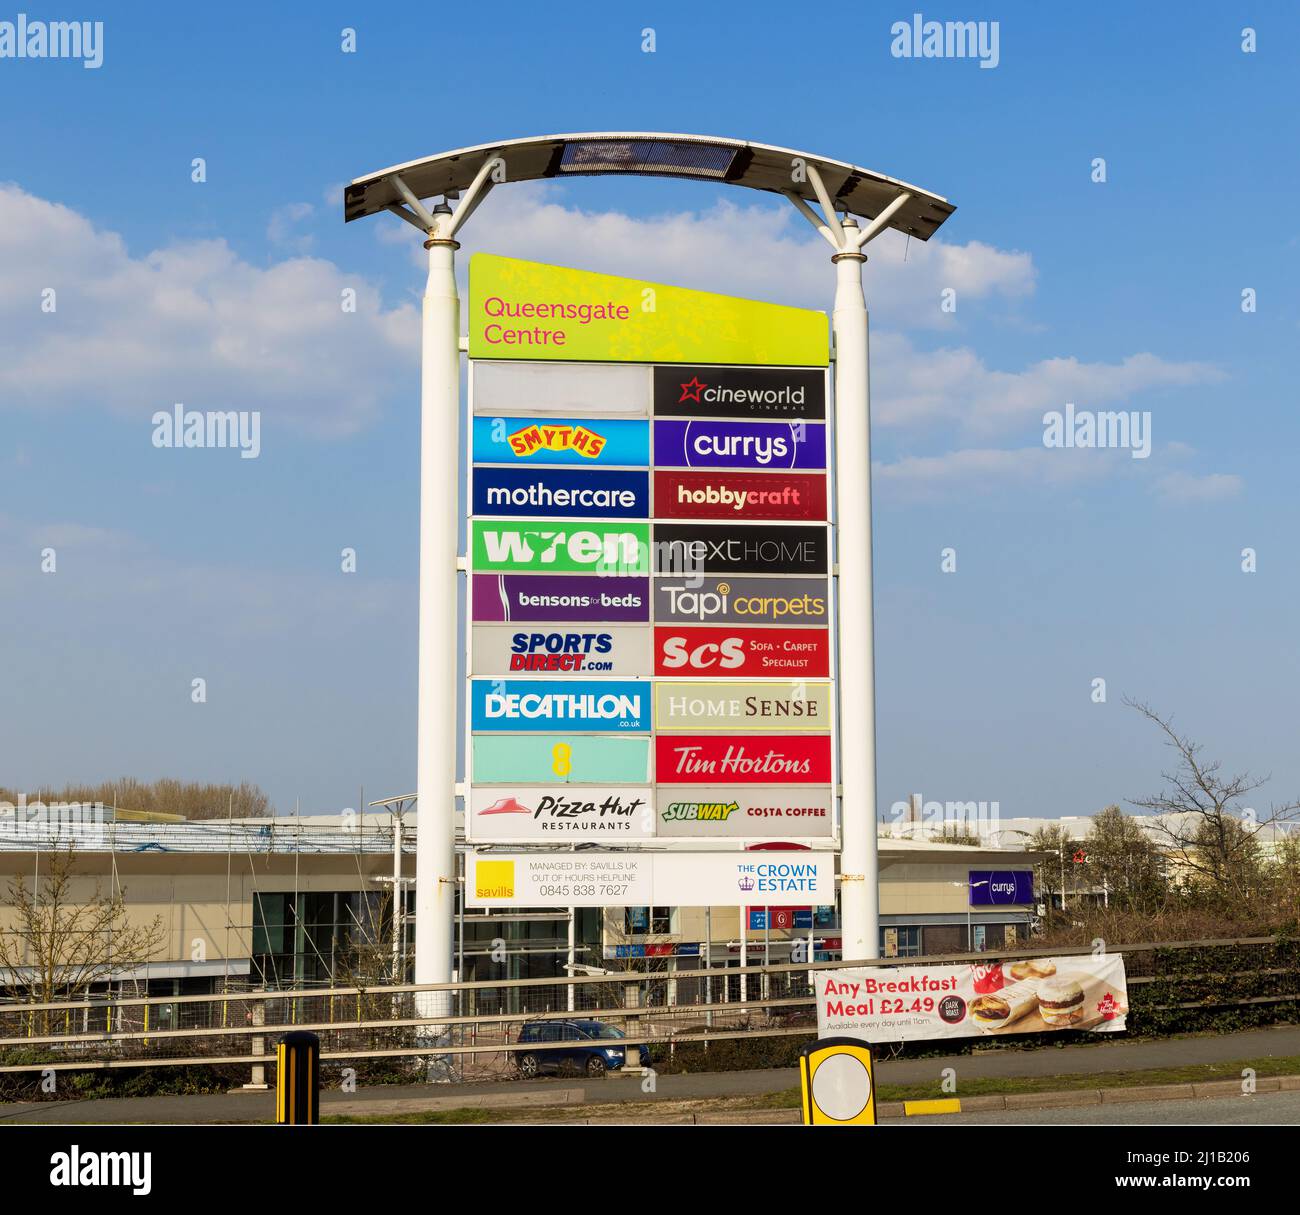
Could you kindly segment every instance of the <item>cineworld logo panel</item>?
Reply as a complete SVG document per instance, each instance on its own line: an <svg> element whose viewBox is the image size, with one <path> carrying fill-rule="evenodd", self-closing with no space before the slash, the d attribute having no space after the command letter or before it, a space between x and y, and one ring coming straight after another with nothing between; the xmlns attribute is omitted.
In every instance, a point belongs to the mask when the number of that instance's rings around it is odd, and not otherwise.
<svg viewBox="0 0 1300 1215"><path fill-rule="evenodd" d="M824 371L806 368L756 368L694 365L673 367L655 367L653 375L653 409L656 417L694 417L790 420L823 420L826 416L826 379Z"/></svg>

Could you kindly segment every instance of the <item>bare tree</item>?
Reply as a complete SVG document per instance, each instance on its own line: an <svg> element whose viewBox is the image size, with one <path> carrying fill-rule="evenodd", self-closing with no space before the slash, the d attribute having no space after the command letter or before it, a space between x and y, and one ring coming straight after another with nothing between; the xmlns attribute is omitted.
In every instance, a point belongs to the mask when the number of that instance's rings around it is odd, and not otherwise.
<svg viewBox="0 0 1300 1215"><path fill-rule="evenodd" d="M1267 828L1277 828L1293 819L1300 808L1300 800L1270 807L1263 814L1244 804L1246 797L1269 781L1269 776L1257 778L1248 773L1224 775L1221 762L1204 759L1201 746L1175 730L1170 719L1161 716L1148 704L1125 698L1125 702L1157 726L1177 756L1177 767L1161 774L1170 787L1151 797L1129 799L1133 805L1157 814L1151 830L1173 861L1191 876L1193 885L1218 899L1239 902L1258 892L1261 884L1261 833Z"/></svg>
<svg viewBox="0 0 1300 1215"><path fill-rule="evenodd" d="M1091 882L1102 886L1111 902L1125 909L1151 912L1162 903L1167 892L1161 855L1139 822L1112 804L1094 816L1084 844Z"/></svg>
<svg viewBox="0 0 1300 1215"><path fill-rule="evenodd" d="M146 925L129 925L123 888L104 894L102 880L97 878L89 898L78 896L75 845L71 843L48 854L48 863L36 887L29 887L25 873L10 880L7 898L0 904L11 924L0 934L0 983L33 1004L79 999L98 983L109 981L119 970L132 969L151 960L159 952L166 935L160 915ZM49 1012L40 1021L49 1024Z"/></svg>

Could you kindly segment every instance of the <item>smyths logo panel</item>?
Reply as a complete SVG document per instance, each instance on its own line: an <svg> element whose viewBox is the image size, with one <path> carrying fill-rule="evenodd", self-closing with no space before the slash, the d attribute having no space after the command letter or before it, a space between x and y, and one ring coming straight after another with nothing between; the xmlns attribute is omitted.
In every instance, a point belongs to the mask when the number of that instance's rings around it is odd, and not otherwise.
<svg viewBox="0 0 1300 1215"><path fill-rule="evenodd" d="M827 477L823 474L680 471L655 471L655 515L670 519L821 521L827 519Z"/></svg>
<svg viewBox="0 0 1300 1215"><path fill-rule="evenodd" d="M803 369L702 366L654 367L654 411L657 416L672 417L701 416L772 419L821 419L825 417L825 376L823 372Z"/></svg>
<svg viewBox="0 0 1300 1215"><path fill-rule="evenodd" d="M655 630L655 674L662 676L685 676L702 673L740 677L779 675L794 678L825 678L829 676L830 662L829 632L822 629L757 629L659 626Z"/></svg>

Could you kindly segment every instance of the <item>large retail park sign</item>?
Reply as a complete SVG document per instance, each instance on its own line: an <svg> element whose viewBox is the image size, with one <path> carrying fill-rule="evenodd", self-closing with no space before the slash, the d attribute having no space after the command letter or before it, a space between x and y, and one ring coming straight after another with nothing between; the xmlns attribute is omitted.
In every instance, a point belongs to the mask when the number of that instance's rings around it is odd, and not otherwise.
<svg viewBox="0 0 1300 1215"><path fill-rule="evenodd" d="M475 846L467 871L467 903L472 906L827 905L835 903L832 852L745 853L752 844L786 841L828 849L836 835L834 648L827 323L822 313L487 255L475 255L470 267L468 705L466 836ZM704 841L725 841L725 851L690 852Z"/></svg>

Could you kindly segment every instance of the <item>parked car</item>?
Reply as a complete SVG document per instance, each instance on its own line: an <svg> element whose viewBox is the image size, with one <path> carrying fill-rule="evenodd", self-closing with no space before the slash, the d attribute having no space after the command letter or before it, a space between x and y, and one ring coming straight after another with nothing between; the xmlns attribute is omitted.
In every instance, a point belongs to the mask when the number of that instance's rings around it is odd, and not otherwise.
<svg viewBox="0 0 1300 1215"><path fill-rule="evenodd" d="M593 1077L603 1076L607 1070L620 1070L626 1062L626 1047L621 1044L626 1035L620 1028L597 1020L580 1019L525 1022L518 1043L550 1044L563 1042L569 1045L530 1052L516 1052L516 1064L520 1075L530 1078L547 1071L563 1072L579 1070ZM649 1049L643 1045L639 1047L641 1063L649 1063Z"/></svg>

